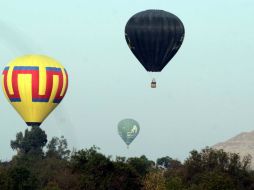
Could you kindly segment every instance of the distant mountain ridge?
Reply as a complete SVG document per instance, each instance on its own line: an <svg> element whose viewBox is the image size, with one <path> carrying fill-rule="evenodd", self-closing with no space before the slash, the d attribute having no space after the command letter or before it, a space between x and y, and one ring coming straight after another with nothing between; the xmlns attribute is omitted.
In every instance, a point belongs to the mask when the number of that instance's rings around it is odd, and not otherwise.
<svg viewBox="0 0 254 190"><path fill-rule="evenodd" d="M221 142L212 146L212 148L217 149L222 149L226 152L237 153L242 157L248 155L248 154L252 156L252 159L251 168L254 169L254 131L250 131L252 132L245 132L241 133L230 139L224 142Z"/></svg>

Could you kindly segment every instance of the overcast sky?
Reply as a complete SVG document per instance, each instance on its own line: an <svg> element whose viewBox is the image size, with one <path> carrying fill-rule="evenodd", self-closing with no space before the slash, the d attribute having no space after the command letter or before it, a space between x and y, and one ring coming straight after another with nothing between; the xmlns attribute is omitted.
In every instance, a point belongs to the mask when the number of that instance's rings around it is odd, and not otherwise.
<svg viewBox="0 0 254 190"><path fill-rule="evenodd" d="M70 1L50 0L39 1L29 0L0 0L0 60L1 70L12 59L21 55L34 53L48 55L60 61L65 67L69 74L69 89L63 101L50 115L40 127L47 132L48 137L65 135L71 147L79 148L88 148L93 145L99 146L105 155L134 156L147 155L151 160L165 155L184 160L192 149L200 149L225 140L241 132L254 130L254 122L254 29L253 24L254 10L254 0L215 0L211 1L197 0L111 0L101 1L74 0ZM181 19L185 27L185 38L181 48L175 56L159 75L157 89L150 89L150 76L130 51L125 41L124 34L124 28L127 21L133 14L147 9L161 9L175 14ZM23 131L27 128L25 123L7 101L2 92L0 92L0 160L10 159L15 154L10 147L10 140L15 139L16 132ZM127 150L125 145L117 133L117 123L124 118L132 118L138 121L141 127L140 133Z"/></svg>

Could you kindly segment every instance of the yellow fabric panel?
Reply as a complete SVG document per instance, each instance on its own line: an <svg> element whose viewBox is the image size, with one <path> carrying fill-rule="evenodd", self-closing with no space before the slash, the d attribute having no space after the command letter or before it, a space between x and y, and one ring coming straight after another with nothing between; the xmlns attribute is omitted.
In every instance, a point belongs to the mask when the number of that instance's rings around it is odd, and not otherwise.
<svg viewBox="0 0 254 190"><path fill-rule="evenodd" d="M66 88L67 88L67 77L63 69L61 69L61 71L63 75L63 87L61 92L61 96L63 96L64 93Z"/></svg>
<svg viewBox="0 0 254 190"><path fill-rule="evenodd" d="M46 80L46 68L42 66L40 66L39 69L39 78L40 76L39 81L39 85L40 83L39 88L39 94L42 95L43 95L46 89L46 82L42 82Z"/></svg>
<svg viewBox="0 0 254 190"><path fill-rule="evenodd" d="M13 67L10 67L7 78L7 83L8 89L12 95L14 92L13 93L12 82L12 75Z"/></svg>

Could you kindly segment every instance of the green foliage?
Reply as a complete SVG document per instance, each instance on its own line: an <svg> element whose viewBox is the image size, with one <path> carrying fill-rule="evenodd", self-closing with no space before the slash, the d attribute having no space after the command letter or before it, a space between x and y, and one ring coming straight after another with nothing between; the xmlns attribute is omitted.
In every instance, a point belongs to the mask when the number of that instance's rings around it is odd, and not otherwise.
<svg viewBox="0 0 254 190"><path fill-rule="evenodd" d="M250 171L250 166L251 156L246 156L241 160L238 154L227 153L221 150L214 150L210 148L205 148L199 152L195 150L191 151L189 156L183 163L168 156L157 159L156 164L145 156L128 158L124 157L116 157L115 161L99 152L99 148L94 146L88 149L82 149L78 151L74 151L70 157L67 140L63 137L53 137L46 146L47 138L45 132L38 127L34 127L30 130L26 130L25 133L18 133L15 140L11 142L11 147L18 152L10 162L0 162L0 190L83 190L87 189L92 190L254 190L254 171Z"/></svg>
<svg viewBox="0 0 254 190"><path fill-rule="evenodd" d="M182 165L180 161L176 160L173 159L168 156L164 156L166 157L158 158L158 160L157 158L156 165L163 168L171 169L180 167Z"/></svg>
<svg viewBox="0 0 254 190"><path fill-rule="evenodd" d="M47 149L46 156L51 157L56 157L60 159L68 159L70 154L70 150L68 150L68 146L67 141L62 135L61 138L55 137L52 138L47 145Z"/></svg>
<svg viewBox="0 0 254 190"><path fill-rule="evenodd" d="M233 190L235 189L239 190L244 189L248 189L254 182L254 178L250 174L247 169L250 164L250 157L245 157L242 162L238 154L228 153L221 150L214 150L210 148L204 148L200 153L196 151L192 151L190 157L184 162L185 172L183 178L186 184L191 184L191 185L195 184L198 188L210 190L211 189L229 189Z"/></svg>
<svg viewBox="0 0 254 190"><path fill-rule="evenodd" d="M235 185L233 180L228 174L214 171L210 172L207 172L201 175L201 180L200 178L199 186L200 186L205 190L233 190L235 189Z"/></svg>
<svg viewBox="0 0 254 190"><path fill-rule="evenodd" d="M143 190L166 190L165 176L164 178L163 173L162 171L158 171L154 170L155 171L149 171L151 172L147 173L143 181L143 186L144 184Z"/></svg>
<svg viewBox="0 0 254 190"><path fill-rule="evenodd" d="M122 157L118 156L116 158L116 162L120 162L124 163L126 161L126 157Z"/></svg>
<svg viewBox="0 0 254 190"><path fill-rule="evenodd" d="M181 178L179 177L173 177L171 178L167 178L165 184L167 190L180 190L184 189L184 185Z"/></svg>
<svg viewBox="0 0 254 190"><path fill-rule="evenodd" d="M9 188L11 190L36 190L37 188L37 180L31 172L27 169L21 166L18 166L11 168L9 172L10 181Z"/></svg>
<svg viewBox="0 0 254 190"><path fill-rule="evenodd" d="M61 190L58 185L57 183L53 182L49 182L45 188L42 189L45 190Z"/></svg>
<svg viewBox="0 0 254 190"><path fill-rule="evenodd" d="M58 185L56 186L62 190L67 190L71 189L75 190L75 188L71 188L77 184L78 182L78 175L72 172L72 168L69 166L69 162L68 161L53 157L49 157L51 158L46 158L40 161L35 165L37 166L32 168L37 177L39 181L39 187L43 187L47 186L53 183Z"/></svg>
<svg viewBox="0 0 254 190"><path fill-rule="evenodd" d="M2 166L2 162L0 168L0 188L1 190L8 189L9 185L9 181L8 170L6 167Z"/></svg>
<svg viewBox="0 0 254 190"><path fill-rule="evenodd" d="M80 185L81 189L98 190L110 189L114 190L121 189L131 189L136 190L140 189L141 183L135 170L124 162L117 162L113 163L110 159L106 157L102 154L98 152L98 147L91 147L93 148L78 151L72 156L71 161L72 167L74 171L80 173Z"/></svg>
<svg viewBox="0 0 254 190"><path fill-rule="evenodd" d="M142 186L142 181L139 175L135 169L133 167L126 163L122 162L114 162L114 170L111 176L111 180L108 182L110 183L108 187L111 187L108 189L123 190L130 190L128 189L136 190L140 190Z"/></svg>
<svg viewBox="0 0 254 190"><path fill-rule="evenodd" d="M143 155L139 158L135 157L133 158L129 158L127 159L127 163L132 166L132 167L136 169L136 170L141 176L145 176L154 165L155 167L155 163L154 162L147 159L146 156Z"/></svg>
<svg viewBox="0 0 254 190"><path fill-rule="evenodd" d="M108 173L112 172L113 168L113 165L110 160L100 153L97 152L98 149L95 147L91 147L93 148L78 151L78 152L74 153L74 154L71 159L72 166L75 172L78 172L80 175L80 186L85 189L102 189L107 185L106 183L109 177L107 174Z"/></svg>
<svg viewBox="0 0 254 190"><path fill-rule="evenodd" d="M32 127L30 131L27 129L26 128L24 136L21 132L16 135L16 140L12 141L11 142L11 147L13 150L17 150L19 156L20 155L29 154L39 156L43 156L43 147L46 145L47 141L47 136L45 132L41 128L37 127Z"/></svg>

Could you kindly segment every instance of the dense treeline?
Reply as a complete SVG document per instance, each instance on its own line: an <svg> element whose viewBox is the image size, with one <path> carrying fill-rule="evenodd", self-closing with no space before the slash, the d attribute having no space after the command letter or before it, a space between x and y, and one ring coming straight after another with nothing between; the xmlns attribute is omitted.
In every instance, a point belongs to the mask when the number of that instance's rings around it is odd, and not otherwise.
<svg viewBox="0 0 254 190"><path fill-rule="evenodd" d="M11 148L18 153L8 162L0 162L0 189L3 190L140 190L241 190L254 190L254 172L249 169L251 158L252 157L248 156L241 160L239 155L226 153L221 150L215 150L206 148L199 152L195 150L191 152L189 157L182 163L167 156L157 159L156 163L146 158L146 156L128 158L122 157L111 158L102 154L97 147L93 147L76 151L69 151L66 139L54 137L48 143L47 136L44 131L37 127L34 127L22 133L18 133L15 140L11 141Z"/></svg>

